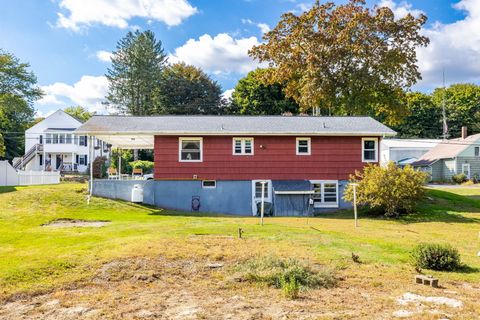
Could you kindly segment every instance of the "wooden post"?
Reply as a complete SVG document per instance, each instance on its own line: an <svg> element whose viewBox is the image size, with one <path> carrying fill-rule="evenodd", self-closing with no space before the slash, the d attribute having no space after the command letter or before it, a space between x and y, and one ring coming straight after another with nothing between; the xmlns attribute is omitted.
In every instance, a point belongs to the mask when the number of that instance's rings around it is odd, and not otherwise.
<svg viewBox="0 0 480 320"><path fill-rule="evenodd" d="M265 191L265 187L266 181L263 181L261 182L262 186L261 203L261 224L263 227L264 223L264 209Z"/></svg>
<svg viewBox="0 0 480 320"><path fill-rule="evenodd" d="M356 187L359 185L356 183L352 183L353 191L354 209L354 215L355 223L355 227L358 227L358 223L357 208L356 190Z"/></svg>
<svg viewBox="0 0 480 320"><path fill-rule="evenodd" d="M238 228L238 238L241 239L242 238L242 234L243 232L242 228Z"/></svg>

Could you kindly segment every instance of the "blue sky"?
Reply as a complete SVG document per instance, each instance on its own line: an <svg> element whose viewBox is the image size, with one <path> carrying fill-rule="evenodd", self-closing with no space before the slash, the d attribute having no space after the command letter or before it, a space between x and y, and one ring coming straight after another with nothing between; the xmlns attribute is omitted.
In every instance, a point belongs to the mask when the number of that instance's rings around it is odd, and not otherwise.
<svg viewBox="0 0 480 320"><path fill-rule="evenodd" d="M310 7L313 1L299 0L224 0L220 1L192 0L26 0L18 1L0 0L2 15L0 22L0 47L14 54L25 62L29 62L46 94L35 106L41 115L72 105L80 104L99 112L106 112L101 103L106 92L107 83L104 75L109 65L109 53L115 49L116 42L129 30L138 29L142 30L151 29L162 42L172 61L182 61L202 67L227 91L234 87L238 79L258 65L248 57L247 52L250 47L261 42L262 34L277 23L282 13L289 11L300 12ZM398 17L410 12L415 15L423 11L430 19L423 32L431 38L432 44L418 53L420 65L424 79L415 89L427 91L441 83L441 70L445 68L448 82L477 82L480 78L480 0L429 0L396 1L392 0L369 0L368 5L389 5Z"/></svg>

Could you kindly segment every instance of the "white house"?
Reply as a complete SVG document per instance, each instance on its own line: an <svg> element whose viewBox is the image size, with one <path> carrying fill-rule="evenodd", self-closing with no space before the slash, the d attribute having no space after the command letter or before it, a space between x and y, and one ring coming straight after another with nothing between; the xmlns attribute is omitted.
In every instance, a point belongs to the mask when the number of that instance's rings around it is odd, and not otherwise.
<svg viewBox="0 0 480 320"><path fill-rule="evenodd" d="M422 157L426 153L442 141L443 140L429 139L382 139L380 147L380 163L382 166L388 164L389 160L401 165L406 165Z"/></svg>
<svg viewBox="0 0 480 320"><path fill-rule="evenodd" d="M88 140L87 136L80 135L76 135L72 132L83 123L62 110L58 110L40 122L25 131L25 154L23 157L14 159L13 163L14 169L72 172L85 172L90 162ZM107 144L95 138L94 143L94 152L95 158L99 156L109 156L109 152Z"/></svg>

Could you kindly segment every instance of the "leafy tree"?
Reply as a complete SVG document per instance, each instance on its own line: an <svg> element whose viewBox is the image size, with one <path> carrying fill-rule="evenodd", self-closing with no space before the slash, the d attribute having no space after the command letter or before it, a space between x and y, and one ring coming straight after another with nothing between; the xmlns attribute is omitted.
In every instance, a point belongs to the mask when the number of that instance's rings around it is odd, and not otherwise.
<svg viewBox="0 0 480 320"><path fill-rule="evenodd" d="M449 134L451 138L455 138L461 136L461 126L467 126L472 134L480 132L480 86L466 83L467 84L454 84L445 89L441 88L437 88L432 95L432 99L436 106L441 110L444 99L445 99L445 103L447 122L449 130Z"/></svg>
<svg viewBox="0 0 480 320"><path fill-rule="evenodd" d="M129 163L133 161L133 155L131 150L121 150L121 173L124 174L128 174L132 172L132 168ZM112 151L110 161L110 167L118 170L118 163L119 153L117 149L112 149Z"/></svg>
<svg viewBox="0 0 480 320"><path fill-rule="evenodd" d="M400 138L428 138L437 139L441 137L443 128L442 125L442 121L441 108L434 104L431 95L418 92L411 93L408 93L406 97L407 109L407 115L399 125L392 128L397 131Z"/></svg>
<svg viewBox="0 0 480 320"><path fill-rule="evenodd" d="M126 36L119 41L112 57L112 67L108 69L106 76L109 82L109 91L107 97L107 103L116 108L119 112L134 115L150 115L155 113L158 107L158 102L157 93L162 77L162 72L165 66L167 59L161 41L156 40L154 33L148 30L143 32L137 31L133 32L128 32Z"/></svg>
<svg viewBox="0 0 480 320"><path fill-rule="evenodd" d="M417 68L416 47L426 46L430 41L419 33L427 18L423 14L416 18L409 14L402 18L396 20L392 11L385 7L378 7L373 10L367 7L364 0L350 0L347 4L336 5L332 2L321 4L318 0L311 9L298 16L292 13L285 13L276 27L264 35L265 42L251 49L250 55L262 62L269 62L271 69L264 78L269 83L285 83L285 94L299 103L303 111L318 107L323 113L352 115L359 114L367 114L382 118L391 125L401 119L405 111L401 102L405 89L413 85L421 76Z"/></svg>
<svg viewBox="0 0 480 320"><path fill-rule="evenodd" d="M238 106L239 112L241 114L254 115L279 115L288 112L295 114L298 113L299 106L292 98L286 98L283 92L283 86L278 83L266 84L262 81L262 77L270 70L262 69L256 69L256 70L249 72L246 77L240 79L236 86L232 96L232 103Z"/></svg>
<svg viewBox="0 0 480 320"><path fill-rule="evenodd" d="M402 213L409 213L413 210L415 206L425 195L424 185L428 176L428 173L416 170L410 166L403 168L397 167L392 161L385 167L370 164L361 171L357 171L350 177L350 181L345 191L344 198L346 201L353 202L353 188L352 183L357 183L357 203L363 206L367 206L373 209L378 209L387 216L398 216Z"/></svg>
<svg viewBox="0 0 480 320"><path fill-rule="evenodd" d="M183 63L176 63L166 67L163 72L163 80L159 87L159 92L158 96L160 103L160 107L157 113L168 114L218 114L222 91L220 86L199 68Z"/></svg>
<svg viewBox="0 0 480 320"><path fill-rule="evenodd" d="M0 135L0 156L9 159L23 154L24 144L23 133L29 124L33 119L34 113L33 102L42 97L42 92L36 84L37 82L36 76L28 68L30 67L28 63L22 63L13 55L0 49Z"/></svg>
<svg viewBox="0 0 480 320"><path fill-rule="evenodd" d="M64 109L65 112L70 115L83 122L87 121L89 119L94 115L97 113L93 112L90 112L85 108L81 106L74 106L76 107L71 106L73 107L68 107Z"/></svg>

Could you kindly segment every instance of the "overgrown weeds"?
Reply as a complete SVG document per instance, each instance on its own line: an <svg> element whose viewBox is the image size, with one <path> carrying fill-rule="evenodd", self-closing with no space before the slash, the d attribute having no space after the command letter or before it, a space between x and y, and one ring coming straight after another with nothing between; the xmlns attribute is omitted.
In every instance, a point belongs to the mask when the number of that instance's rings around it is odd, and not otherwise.
<svg viewBox="0 0 480 320"><path fill-rule="evenodd" d="M249 260L237 267L241 280L256 283L263 283L282 290L284 294L287 298L293 299L297 298L301 290L320 288L330 288L335 286L337 281L335 277L335 269L322 266L309 264L292 258L288 259L283 259L276 257L264 257L250 260Z"/></svg>

